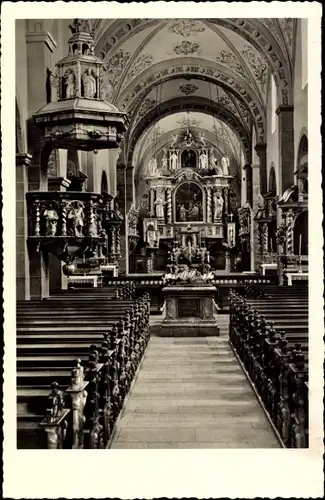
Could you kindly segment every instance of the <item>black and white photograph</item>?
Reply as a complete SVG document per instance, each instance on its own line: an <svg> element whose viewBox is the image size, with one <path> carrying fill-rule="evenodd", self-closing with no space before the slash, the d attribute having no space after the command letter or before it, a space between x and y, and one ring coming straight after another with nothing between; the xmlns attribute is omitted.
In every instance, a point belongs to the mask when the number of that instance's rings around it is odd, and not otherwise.
<svg viewBox="0 0 325 500"><path fill-rule="evenodd" d="M163 17L153 7L132 17L125 11L114 19L114 7L107 17L86 17L72 1L67 15L57 9L57 17L46 14L46 2L38 15L17 16L14 20L14 74L11 118L15 123L15 161L10 157L15 178L11 184L12 223L3 237L12 231L15 263L10 279L14 327L11 331L15 377L11 384L16 410L10 421L16 452L42 450L49 459L56 449L58 459L72 449L82 461L87 450L98 451L109 461L116 450L145 450L183 450L183 456L191 450L241 451L244 462L250 451L294 452L310 450L314 443L322 453L321 428L314 435L310 427L319 415L311 412L311 390L323 381L311 376L313 339L323 339L324 320L310 326L313 268L310 255L319 256L318 273L322 274L321 259L321 228L321 214L314 209L321 198L310 175L316 175L320 191L321 157L309 165L313 139L320 140L310 121L311 22L307 14L294 17L266 17L236 17L235 6L228 17L218 16L216 5L206 17Z"/></svg>

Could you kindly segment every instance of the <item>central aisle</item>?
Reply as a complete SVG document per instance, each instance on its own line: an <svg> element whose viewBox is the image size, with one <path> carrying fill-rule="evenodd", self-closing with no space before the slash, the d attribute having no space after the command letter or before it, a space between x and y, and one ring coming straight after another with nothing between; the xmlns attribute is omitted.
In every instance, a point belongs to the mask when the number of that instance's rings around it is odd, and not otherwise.
<svg viewBox="0 0 325 500"><path fill-rule="evenodd" d="M278 442L265 415L258 402L254 393L228 343L228 316L220 316L220 337L194 338L172 338L152 337L137 379L118 424L111 448L280 448Z"/></svg>

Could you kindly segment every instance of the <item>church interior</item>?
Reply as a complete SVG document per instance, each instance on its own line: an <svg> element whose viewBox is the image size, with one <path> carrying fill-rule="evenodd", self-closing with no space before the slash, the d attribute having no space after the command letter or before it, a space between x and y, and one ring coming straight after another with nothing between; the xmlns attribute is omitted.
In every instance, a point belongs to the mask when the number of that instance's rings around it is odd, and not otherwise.
<svg viewBox="0 0 325 500"><path fill-rule="evenodd" d="M17 421L17 448L22 449L173 448L308 448L308 108L307 19L282 18L134 19L16 19L16 213Z"/></svg>

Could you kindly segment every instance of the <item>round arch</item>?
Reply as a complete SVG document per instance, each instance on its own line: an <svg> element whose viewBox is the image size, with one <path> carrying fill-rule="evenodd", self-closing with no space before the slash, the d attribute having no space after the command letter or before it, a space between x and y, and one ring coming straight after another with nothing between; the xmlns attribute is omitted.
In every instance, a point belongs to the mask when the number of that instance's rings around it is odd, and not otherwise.
<svg viewBox="0 0 325 500"><path fill-rule="evenodd" d="M265 138L265 129L266 111L264 103L259 98L246 81L230 70L223 67L219 64L211 61L201 60L197 58L192 58L190 67L186 58L181 58L177 59L173 59L158 63L144 71L133 81L126 87L116 103L119 109L124 108L127 113L131 116L135 114L142 101L149 93L153 88L171 80L182 78L202 80L217 85L236 96L245 106L250 112L256 132L259 143L263 143Z"/></svg>
<svg viewBox="0 0 325 500"><path fill-rule="evenodd" d="M132 134L128 139L128 143L127 160L128 164L132 164L132 158L135 146L140 137L147 128L155 123L162 118L171 114L181 111L201 111L215 117L220 119L230 127L242 143L246 163L251 163L251 137L237 117L225 107L212 103L205 99L201 98L194 98L183 97L185 98L173 99L153 108L139 121L132 132Z"/></svg>

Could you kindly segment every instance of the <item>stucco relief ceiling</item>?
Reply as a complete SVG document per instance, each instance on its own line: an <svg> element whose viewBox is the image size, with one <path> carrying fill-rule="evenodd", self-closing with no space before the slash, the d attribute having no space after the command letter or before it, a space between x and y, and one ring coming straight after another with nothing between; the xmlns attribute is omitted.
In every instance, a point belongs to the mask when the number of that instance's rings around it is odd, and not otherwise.
<svg viewBox="0 0 325 500"><path fill-rule="evenodd" d="M198 100L212 101L228 110L250 138L254 127L258 142L263 142L265 137L266 95L268 77L271 70L279 89L280 103L290 102L291 82L290 75L292 47L295 20L290 18L276 19L138 19L92 20L95 33L96 53L103 60L105 70L103 78L106 91L105 98L129 114L130 124L126 140L128 144L126 156L138 159L147 148L150 134L160 132L162 138L182 126L168 116L156 121L155 110L167 103L173 102L172 114L175 112L175 100L188 98L189 107ZM238 136L227 125L223 125L230 130L228 135L232 144L237 144L237 151L242 147ZM199 126L210 134L219 135L204 120ZM136 128L143 122L147 130ZM166 124L172 128L166 130Z"/></svg>

